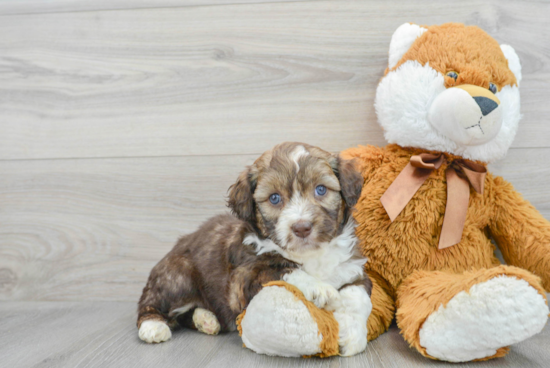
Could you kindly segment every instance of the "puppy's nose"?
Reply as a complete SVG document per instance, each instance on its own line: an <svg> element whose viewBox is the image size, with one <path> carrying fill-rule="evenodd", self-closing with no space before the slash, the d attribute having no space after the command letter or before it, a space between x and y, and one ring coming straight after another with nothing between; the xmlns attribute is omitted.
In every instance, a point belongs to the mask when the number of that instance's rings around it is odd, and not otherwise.
<svg viewBox="0 0 550 368"><path fill-rule="evenodd" d="M307 237L311 234L312 226L311 222L307 221L299 221L293 225L292 226L292 230L296 236L303 238Z"/></svg>

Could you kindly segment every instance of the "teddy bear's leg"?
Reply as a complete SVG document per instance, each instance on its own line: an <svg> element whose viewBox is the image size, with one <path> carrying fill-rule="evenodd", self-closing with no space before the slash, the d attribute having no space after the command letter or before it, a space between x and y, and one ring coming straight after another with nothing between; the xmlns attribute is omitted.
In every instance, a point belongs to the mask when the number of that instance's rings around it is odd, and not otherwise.
<svg viewBox="0 0 550 368"><path fill-rule="evenodd" d="M371 271L366 271L372 283L371 300L372 306L372 310L367 322L367 327L368 333L367 338L368 342L373 340L386 331L387 331L393 319L395 312L395 293L393 289L378 273Z"/></svg>
<svg viewBox="0 0 550 368"><path fill-rule="evenodd" d="M338 325L331 312L317 308L313 303L305 299L302 293L294 286L281 281L276 281L267 284L251 301L244 313L239 316L237 323L244 345L257 353L270 355L294 357L317 355L324 356L338 355Z"/></svg>
<svg viewBox="0 0 550 368"><path fill-rule="evenodd" d="M335 310L329 311L316 307L314 303L307 300L297 287L282 281L277 281L267 284L252 300L244 313L239 316L237 323L245 346L256 352L270 355L289 356L319 355L325 357L336 355L353 355L364 350L367 340L372 340L387 329L392 320L394 312L394 302L392 289L378 274L367 272L373 285L370 298L365 290L358 287L349 286L341 289L339 303L331 305Z"/></svg>
<svg viewBox="0 0 550 368"><path fill-rule="evenodd" d="M404 338L422 354L431 358L455 362L487 359L504 356L508 351L508 346L526 339L541 331L547 322L549 311L544 290L538 277L525 270L510 266L500 266L494 268L456 274L439 271L418 271L409 276L401 285L397 291L397 323Z"/></svg>

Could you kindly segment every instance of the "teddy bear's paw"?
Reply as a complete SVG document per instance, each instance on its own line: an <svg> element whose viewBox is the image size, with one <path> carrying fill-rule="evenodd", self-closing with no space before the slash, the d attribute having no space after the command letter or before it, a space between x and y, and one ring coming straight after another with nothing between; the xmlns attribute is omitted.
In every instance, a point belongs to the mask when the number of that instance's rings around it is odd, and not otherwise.
<svg viewBox="0 0 550 368"><path fill-rule="evenodd" d="M214 313L208 310L201 308L196 308L193 314L193 322L198 331L211 335L217 335L220 330L220 325L218 320Z"/></svg>
<svg viewBox="0 0 550 368"><path fill-rule="evenodd" d="M140 339L148 343L158 343L166 341L171 338L171 330L165 322L156 320L147 320L141 323L138 334Z"/></svg>
<svg viewBox="0 0 550 368"><path fill-rule="evenodd" d="M341 356L351 356L359 353L365 350L367 345L367 321L372 309L372 303L365 289L361 286L349 286L340 291L340 301L334 312L334 316L338 323L339 327L339 344Z"/></svg>
<svg viewBox="0 0 550 368"><path fill-rule="evenodd" d="M463 291L455 295L445 306L441 305L438 310L430 314L419 331L420 343L429 355L439 359L454 362L468 361L488 357L495 355L498 349L524 340L536 334L542 330L547 322L549 310L542 295L526 281L508 276L502 275L475 285L470 288L469 292Z"/></svg>
<svg viewBox="0 0 550 368"><path fill-rule="evenodd" d="M340 299L340 294L336 288L329 284L319 280L301 270L297 270L285 275L283 280L297 287L303 294L306 299L314 303L319 308L323 308L330 304L335 303Z"/></svg>

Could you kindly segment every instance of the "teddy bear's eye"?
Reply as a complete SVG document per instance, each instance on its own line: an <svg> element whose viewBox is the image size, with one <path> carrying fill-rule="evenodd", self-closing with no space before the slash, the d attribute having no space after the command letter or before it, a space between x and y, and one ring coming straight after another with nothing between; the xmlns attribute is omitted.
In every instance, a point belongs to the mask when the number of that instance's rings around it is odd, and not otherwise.
<svg viewBox="0 0 550 368"><path fill-rule="evenodd" d="M458 74L456 72L452 71L450 72L448 72L447 75L448 77L452 78L456 81L458 77Z"/></svg>
<svg viewBox="0 0 550 368"><path fill-rule="evenodd" d="M496 94L497 90L497 88L495 84L491 83L490 82L489 89L493 94Z"/></svg>

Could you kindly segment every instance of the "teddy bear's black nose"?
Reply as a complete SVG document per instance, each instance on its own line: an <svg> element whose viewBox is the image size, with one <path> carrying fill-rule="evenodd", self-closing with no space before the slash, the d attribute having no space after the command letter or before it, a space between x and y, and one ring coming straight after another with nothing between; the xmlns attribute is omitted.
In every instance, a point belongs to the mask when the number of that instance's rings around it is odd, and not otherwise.
<svg viewBox="0 0 550 368"><path fill-rule="evenodd" d="M476 102L480 108L483 115L484 116L488 115L491 112L498 107L498 104L494 101L486 97L478 96L474 97L473 98Z"/></svg>

